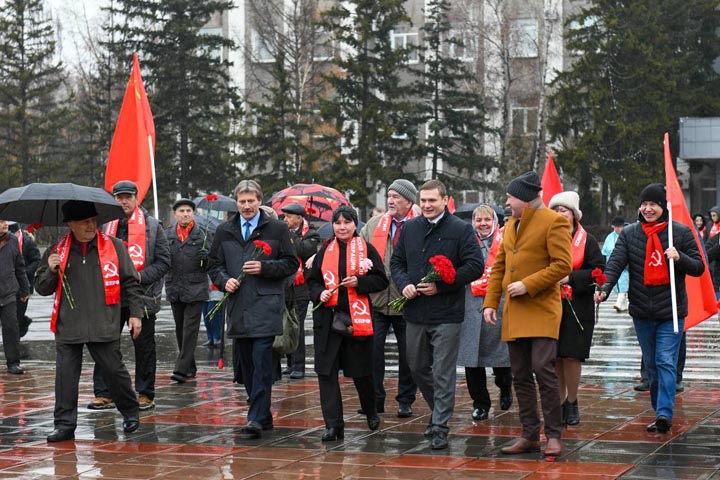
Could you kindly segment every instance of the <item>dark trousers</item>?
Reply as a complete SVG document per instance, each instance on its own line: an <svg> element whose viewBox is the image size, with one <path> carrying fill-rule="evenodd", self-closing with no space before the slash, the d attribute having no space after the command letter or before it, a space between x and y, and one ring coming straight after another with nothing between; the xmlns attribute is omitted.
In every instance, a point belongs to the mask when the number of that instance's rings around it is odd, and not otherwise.
<svg viewBox="0 0 720 480"><path fill-rule="evenodd" d="M20 354L19 345L20 341L16 302L13 301L0 307L0 319L2 335L2 342L7 364L8 366L20 363Z"/></svg>
<svg viewBox="0 0 720 480"><path fill-rule="evenodd" d="M338 376L339 372L339 354L335 359L331 368L329 375L318 375L321 407L326 428L340 428L344 427L342 398ZM370 415L376 414L375 394L373 386L372 375L360 377L353 377L353 379L363 411Z"/></svg>
<svg viewBox="0 0 720 480"><path fill-rule="evenodd" d="M306 347L305 342L305 321L309 304L309 300L296 301L295 305L296 313L299 320L299 325L300 327L298 332L299 338L297 349L293 353L288 356L288 366L292 372L293 371L305 372Z"/></svg>
<svg viewBox="0 0 720 480"><path fill-rule="evenodd" d="M468 391L473 401L473 409L481 408L487 411L491 408L491 401L489 392L487 386L486 371L486 367L465 367L465 373ZM493 367L493 371L495 378L495 385L503 391L512 389L512 375L510 367Z"/></svg>
<svg viewBox="0 0 720 480"><path fill-rule="evenodd" d="M26 334L30 323L28 318L26 321L26 314L29 302L29 298L24 302L20 301L20 297L18 295L16 298L17 312L17 319L19 327L20 337L21 339L24 335L23 330Z"/></svg>
<svg viewBox="0 0 720 480"><path fill-rule="evenodd" d="M209 316L210 311L215 307L218 302L217 300L205 302L203 303L202 312L203 319L205 326L208 340L218 345L221 343L221 333L222 323L224 320L224 316L225 306L223 305L219 308L218 313L217 311L211 320Z"/></svg>
<svg viewBox="0 0 720 480"><path fill-rule="evenodd" d="M687 348L686 337L686 332L684 332L681 339L679 352L678 356L677 367L677 376L676 383L681 383L683 379L683 372L685 367L686 359L686 352ZM647 382L648 380L648 375L644 360L641 355L641 380Z"/></svg>
<svg viewBox="0 0 720 480"><path fill-rule="evenodd" d="M538 441L540 437L540 421L538 410L536 388L533 373L539 386L544 422L544 431L547 438L561 438L562 418L558 378L555 369L555 362L558 342L554 339L544 338L523 338L508 342L510 359L514 385L519 407L519 415L523 430L522 437L532 441Z"/></svg>
<svg viewBox="0 0 720 480"><path fill-rule="evenodd" d="M265 426L269 426L273 423L271 411L271 395L273 366L272 347L275 337L262 337L260 338L243 338L235 339L234 342L238 347L237 351L239 355L244 384L249 396L250 407L247 416L248 422L253 421Z"/></svg>
<svg viewBox="0 0 720 480"><path fill-rule="evenodd" d="M58 428L75 430L77 423L79 383L82 366L83 344L68 344L56 343L55 407L54 412L54 425ZM125 419L137 419L139 415L138 402L132 387L130 375L122 360L119 340L111 342L93 343L86 343L87 347L96 365L100 366L104 374L110 392L109 397L113 399L118 409Z"/></svg>
<svg viewBox="0 0 720 480"><path fill-rule="evenodd" d="M135 391L146 396L153 400L155 396L155 382L157 358L156 356L155 327L156 316L152 313L147 316L142 318L142 324L141 331L137 338L133 340L135 355ZM95 397L113 398L109 389L105 383L101 367L96 362L93 375L94 391ZM121 311L121 326L126 325L129 318L129 310L124 307Z"/></svg>
<svg viewBox="0 0 720 480"><path fill-rule="evenodd" d="M392 316L377 312L373 312L372 316L373 324L373 373L375 397L377 406L384 406L386 395L384 387L385 368L386 364L385 357L385 350L386 338L391 326L397 339L399 372L398 379L398 393L395 398L398 403L410 405L416 400L417 386L414 381L407 361L406 352L407 348L406 341L406 323L402 316Z"/></svg>
<svg viewBox="0 0 720 480"><path fill-rule="evenodd" d="M196 373L197 369L195 359L195 351L200 324L203 305L203 301L189 303L179 302L172 302L171 307L175 323L175 331L179 352L175 362L174 373L179 373L185 375L191 375Z"/></svg>

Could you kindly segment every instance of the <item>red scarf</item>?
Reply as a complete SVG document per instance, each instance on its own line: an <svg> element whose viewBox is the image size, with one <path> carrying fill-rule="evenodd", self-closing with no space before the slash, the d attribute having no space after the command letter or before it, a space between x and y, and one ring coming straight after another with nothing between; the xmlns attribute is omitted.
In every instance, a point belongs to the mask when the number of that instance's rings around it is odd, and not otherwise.
<svg viewBox="0 0 720 480"><path fill-rule="evenodd" d="M359 295L355 288L348 287L347 292L353 328L353 336L373 336L373 329L368 295ZM339 292L337 288L340 281L339 274L339 243L335 237L329 244L325 252L321 268L325 285L328 290L336 289L330 298L324 305L329 307L338 305ZM355 236L347 243L346 254L346 276L360 275L360 262L367 257L367 243L360 237Z"/></svg>
<svg viewBox="0 0 720 480"><path fill-rule="evenodd" d="M114 305L120 303L120 287L119 264L117 253L113 244L108 236L98 231L96 238L101 271L103 278L103 284L105 295L105 300L107 305ZM60 256L60 267L58 275L58 279L52 311L51 318L50 328L53 333L57 333L57 320L62 294L63 278L65 273L71 245L73 237L71 233L68 233L60 240L55 248L56 253Z"/></svg>
<svg viewBox="0 0 720 480"><path fill-rule="evenodd" d="M503 237L503 230L500 228L496 228L486 262L484 271L481 277L470 284L472 296L485 296L487 291L489 279L491 272L492 266L499 250L499 247ZM478 237L478 242L482 242L481 241Z"/></svg>
<svg viewBox="0 0 720 480"><path fill-rule="evenodd" d="M302 259L298 257L299 265L298 270L295 277L294 286L301 285L305 283L304 274L304 267ZM303 218L303 222L299 240L302 241L302 238L306 235L309 230L309 224L306 219Z"/></svg>
<svg viewBox="0 0 720 480"><path fill-rule="evenodd" d="M720 233L720 222L718 223L713 223L712 227L710 231L710 234L708 238L710 238Z"/></svg>
<svg viewBox="0 0 720 480"><path fill-rule="evenodd" d="M23 253L23 236L22 229L18 229L18 230L15 234L16 238L18 239L19 245L19 249L21 256Z"/></svg>
<svg viewBox="0 0 720 480"><path fill-rule="evenodd" d="M191 220L189 224L186 227L182 227L178 222L176 230L179 240L184 243L188 237L191 232L191 231L194 226L194 220Z"/></svg>
<svg viewBox="0 0 720 480"><path fill-rule="evenodd" d="M572 266L573 270L577 270L581 268L584 262L584 258L585 248L587 240L587 233L582 226L578 222L576 231L572 241L572 256L573 262Z"/></svg>
<svg viewBox="0 0 720 480"><path fill-rule="evenodd" d="M642 229L648 238L646 246L646 253L644 271L644 285L651 286L667 285L670 281L669 276L669 272L663 249L658 233L667 228L667 222L652 222L650 223L641 223Z"/></svg>
<svg viewBox="0 0 720 480"><path fill-rule="evenodd" d="M137 206L128 220L128 240L127 242L128 252L137 271L141 271L144 267L145 263L146 234L145 217ZM119 221L118 219L107 223L105 228L104 233L111 236L116 237Z"/></svg>
<svg viewBox="0 0 720 480"><path fill-rule="evenodd" d="M388 239L392 240L390 236L392 222L393 218L391 214L387 213L384 214L376 227L372 237L371 242L378 252L381 258L385 261L385 256L387 251ZM403 221L407 221L411 219L415 216L411 207ZM401 228L399 225L395 228Z"/></svg>

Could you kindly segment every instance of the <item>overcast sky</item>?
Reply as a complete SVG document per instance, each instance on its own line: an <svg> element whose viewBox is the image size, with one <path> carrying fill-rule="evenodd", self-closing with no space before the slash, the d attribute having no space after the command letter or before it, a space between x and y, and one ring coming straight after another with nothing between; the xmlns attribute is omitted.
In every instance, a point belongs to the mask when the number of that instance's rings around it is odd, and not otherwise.
<svg viewBox="0 0 720 480"><path fill-rule="evenodd" d="M59 24L62 29L60 51L63 61L67 66L71 67L81 61L84 53L83 38L87 36L87 29L99 29L100 8L105 2L101 0L75 0L71 2L64 0L45 0L52 13L53 23L56 28Z"/></svg>

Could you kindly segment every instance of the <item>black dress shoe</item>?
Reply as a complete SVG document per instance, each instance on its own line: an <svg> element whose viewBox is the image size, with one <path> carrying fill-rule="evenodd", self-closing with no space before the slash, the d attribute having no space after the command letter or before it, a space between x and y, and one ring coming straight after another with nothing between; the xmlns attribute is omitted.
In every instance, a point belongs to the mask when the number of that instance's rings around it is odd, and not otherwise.
<svg viewBox="0 0 720 480"><path fill-rule="evenodd" d="M448 448L448 441L447 436L448 436L447 432L438 429L433 432L431 443L431 450L439 450Z"/></svg>
<svg viewBox="0 0 720 480"><path fill-rule="evenodd" d="M644 392L649 390L649 384L647 380L643 380L639 383L637 384L632 388L636 391Z"/></svg>
<svg viewBox="0 0 720 480"><path fill-rule="evenodd" d="M126 433L130 433L134 432L139 428L140 422L138 418L128 418L123 421L123 431Z"/></svg>
<svg viewBox="0 0 720 480"><path fill-rule="evenodd" d="M14 365L9 365L7 368L8 373L11 374L19 375L24 374L24 370L21 368L19 364L12 364Z"/></svg>
<svg viewBox="0 0 720 480"><path fill-rule="evenodd" d="M344 438L344 427L328 427L325 431L321 438L321 442L327 442L340 440Z"/></svg>
<svg viewBox="0 0 720 480"><path fill-rule="evenodd" d="M653 422L647 425L646 430L648 432L656 432L657 430L657 426L655 421L653 421Z"/></svg>
<svg viewBox="0 0 720 480"><path fill-rule="evenodd" d="M368 415L367 418L367 422L368 426L371 431L377 431L380 425L380 419L377 414L374 415Z"/></svg>
<svg viewBox="0 0 720 480"><path fill-rule="evenodd" d="M213 340L209 340L205 342L201 345L207 347L211 347L215 345L215 342Z"/></svg>
<svg viewBox="0 0 720 480"><path fill-rule="evenodd" d="M291 374L292 371L291 368L288 367L283 369L282 370L281 374L283 375L287 375Z"/></svg>
<svg viewBox="0 0 720 480"><path fill-rule="evenodd" d="M180 373L174 372L171 376L171 380L172 380L178 383L186 383L187 379L185 375Z"/></svg>
<svg viewBox="0 0 720 480"><path fill-rule="evenodd" d="M289 376L290 379L300 379L304 378L305 375L304 372L300 371L292 371Z"/></svg>
<svg viewBox="0 0 720 480"><path fill-rule="evenodd" d="M501 390L500 404L501 410L509 410L512 405L513 399L511 389Z"/></svg>
<svg viewBox="0 0 720 480"><path fill-rule="evenodd" d="M407 404L400 403L398 409L397 413L397 417L402 418L407 418L411 417L413 413L411 405Z"/></svg>
<svg viewBox="0 0 720 480"><path fill-rule="evenodd" d="M62 429L56 428L47 438L47 442L60 442L74 439L74 430L70 429Z"/></svg>
<svg viewBox="0 0 720 480"><path fill-rule="evenodd" d="M240 438L243 439L257 439L261 438L262 434L262 428L260 424L251 420L246 426L241 429Z"/></svg>
<svg viewBox="0 0 720 480"><path fill-rule="evenodd" d="M656 423L657 432L662 434L667 433L670 429L672 425L671 420L667 416L661 415L656 418L655 425Z"/></svg>
<svg viewBox="0 0 720 480"><path fill-rule="evenodd" d="M484 420L488 419L488 413L485 409L481 408L476 408L472 413L472 418L477 421Z"/></svg>

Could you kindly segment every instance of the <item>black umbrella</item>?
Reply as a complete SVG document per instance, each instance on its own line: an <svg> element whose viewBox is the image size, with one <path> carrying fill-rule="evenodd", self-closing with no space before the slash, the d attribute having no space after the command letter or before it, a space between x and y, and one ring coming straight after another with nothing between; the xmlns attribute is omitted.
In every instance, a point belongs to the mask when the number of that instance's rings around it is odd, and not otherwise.
<svg viewBox="0 0 720 480"><path fill-rule="evenodd" d="M63 225L62 205L66 202L72 200L84 201L93 203L98 214L97 220L99 224L124 217L123 209L109 193L102 189L93 187L82 186L70 183L34 183L21 187L11 188L0 194L0 218L28 224L40 223L44 226L56 226Z"/></svg>
<svg viewBox="0 0 720 480"><path fill-rule="evenodd" d="M213 195L203 196L195 198L194 202L197 208L201 208L205 210L209 210L231 212L238 212L236 201L230 197L223 195L215 194ZM215 200L208 200L208 197L212 198L217 197Z"/></svg>

